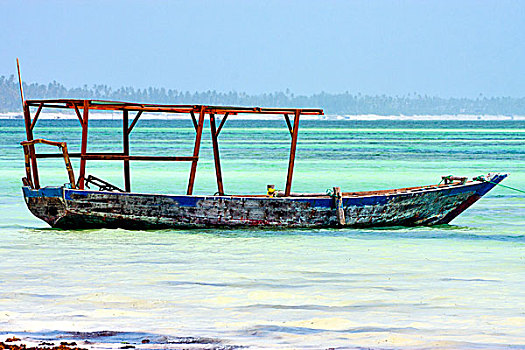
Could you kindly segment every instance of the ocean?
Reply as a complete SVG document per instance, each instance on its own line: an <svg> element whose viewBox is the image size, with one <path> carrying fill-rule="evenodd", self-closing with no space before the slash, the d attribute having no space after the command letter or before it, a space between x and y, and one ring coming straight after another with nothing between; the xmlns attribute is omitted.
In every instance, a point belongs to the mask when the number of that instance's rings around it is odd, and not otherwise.
<svg viewBox="0 0 525 350"><path fill-rule="evenodd" d="M21 178L24 174L23 152L19 142L26 139L22 120L0 120L0 339L14 334L28 341L73 339L82 347L94 346L84 341L99 342L116 349L124 347L175 349L183 348L234 349L238 347L274 349L525 349L525 194L499 186L448 225L429 227L393 227L377 229L313 229L306 230L220 229L136 231L100 229L94 230L54 230L28 212L21 194ZM307 121L301 122L293 186L294 192L323 192L337 185L344 191L373 190L439 183L442 175L475 176L499 171L511 174L502 184L525 190L525 121L407 121L385 120L363 121ZM285 186L290 136L283 120L236 120L231 116L219 136L225 193L265 193L267 183L281 190ZM184 120L142 120L131 133L131 155L191 155L194 133L192 123ZM131 162L132 191L155 193L185 193L190 163L147 162ZM78 152L81 128L76 120L39 120L34 137L68 142L69 152ZM90 123L89 151L121 151L121 125L113 120L95 120ZM205 129L194 193L214 194L216 187L209 129ZM88 161L87 172L122 187L122 162ZM64 164L59 159L39 159L42 186L68 182ZM50 146L38 146L41 151L54 151ZM78 175L78 161L72 163Z"/></svg>

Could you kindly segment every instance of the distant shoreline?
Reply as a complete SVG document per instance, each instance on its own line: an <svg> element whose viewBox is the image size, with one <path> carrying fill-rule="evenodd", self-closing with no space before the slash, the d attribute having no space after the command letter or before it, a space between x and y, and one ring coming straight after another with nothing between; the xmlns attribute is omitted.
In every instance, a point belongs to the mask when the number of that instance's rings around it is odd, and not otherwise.
<svg viewBox="0 0 525 350"><path fill-rule="evenodd" d="M469 114L447 115L383 115L367 114L365 115L334 115L312 116L308 115L302 116L302 120L317 120L338 121L336 120L359 121L389 120L410 121L478 121L525 121L525 115L481 115ZM162 113L144 113L140 119L157 120L178 120L189 119L188 115L184 114ZM76 115L67 113L48 113L43 112L38 119L74 120L78 119ZM90 113L90 120L121 120L121 113L109 113L94 112ZM282 116L272 115L243 115L236 116L236 120L280 120ZM19 112L7 112L5 113L0 113L0 119L6 120L23 120L23 115Z"/></svg>

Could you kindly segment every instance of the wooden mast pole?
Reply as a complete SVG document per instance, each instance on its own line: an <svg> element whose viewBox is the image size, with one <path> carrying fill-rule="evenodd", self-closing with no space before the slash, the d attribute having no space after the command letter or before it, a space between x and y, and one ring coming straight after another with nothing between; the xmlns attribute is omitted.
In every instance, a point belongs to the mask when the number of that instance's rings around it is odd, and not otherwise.
<svg viewBox="0 0 525 350"><path fill-rule="evenodd" d="M23 87L20 68L19 60L17 57L17 66L19 85L22 107L23 109L27 141L32 141L33 139L32 124L30 112L30 109L26 102L24 98ZM35 189L40 188L39 181L39 177L35 149L34 145L29 145L29 156L31 160L31 164L33 180L32 182ZM30 181L32 179L27 179Z"/></svg>
<svg viewBox="0 0 525 350"><path fill-rule="evenodd" d="M21 100L23 106L24 104L24 97L22 81L21 76L19 61L18 57L16 60L17 62L17 66L19 82L19 87L21 96Z"/></svg>

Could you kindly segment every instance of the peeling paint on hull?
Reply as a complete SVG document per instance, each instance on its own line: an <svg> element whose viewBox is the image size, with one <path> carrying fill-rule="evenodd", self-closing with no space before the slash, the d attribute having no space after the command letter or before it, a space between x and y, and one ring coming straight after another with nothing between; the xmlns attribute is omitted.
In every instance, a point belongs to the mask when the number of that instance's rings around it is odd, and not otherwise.
<svg viewBox="0 0 525 350"><path fill-rule="evenodd" d="M140 229L175 228L230 227L254 226L261 227L297 228L320 227L340 227L332 197L287 197L271 198L247 196L186 196L76 190L62 187L47 187L36 190L23 186L24 196L29 209L33 214L53 227L67 229L108 227L113 228ZM495 184L486 182L470 182L462 185L421 188L414 190L401 191L397 190L380 194L370 194L343 196L343 205L345 216L345 226L354 227L433 225L448 223L493 188ZM508 175L498 174L490 179L496 184L501 181Z"/></svg>

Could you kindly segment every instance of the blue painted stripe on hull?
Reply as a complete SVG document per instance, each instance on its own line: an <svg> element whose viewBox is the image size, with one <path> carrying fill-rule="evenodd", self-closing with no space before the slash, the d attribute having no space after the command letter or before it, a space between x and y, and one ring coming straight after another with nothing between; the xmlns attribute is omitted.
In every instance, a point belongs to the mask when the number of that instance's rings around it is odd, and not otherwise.
<svg viewBox="0 0 525 350"><path fill-rule="evenodd" d="M24 186L23 188L22 186L23 193L26 198L43 197L51 197L62 198L62 194L64 189L62 186L54 187L56 186L50 186L41 188L37 190L32 189L28 187Z"/></svg>

